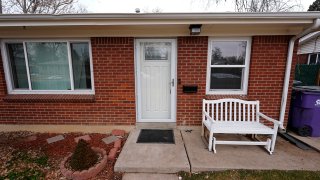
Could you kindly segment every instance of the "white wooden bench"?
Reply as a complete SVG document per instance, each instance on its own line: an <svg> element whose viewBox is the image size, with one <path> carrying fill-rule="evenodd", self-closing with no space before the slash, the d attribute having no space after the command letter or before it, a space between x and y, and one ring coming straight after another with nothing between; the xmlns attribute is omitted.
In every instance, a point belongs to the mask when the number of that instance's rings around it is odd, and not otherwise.
<svg viewBox="0 0 320 180"><path fill-rule="evenodd" d="M269 117L259 112L259 101L248 101L237 99L204 100L203 101L203 105L202 136L204 136L204 128L207 128L209 132L209 143L208 147L209 151L213 151L216 153L216 144L235 145L264 145L268 152L272 154L274 150L277 134L278 129L280 122ZM254 136L259 135L270 135L271 139L269 138L265 141L223 141L217 140L214 134L250 134ZM260 117L264 118L264 119L273 123L273 128L267 126L260 122Z"/></svg>

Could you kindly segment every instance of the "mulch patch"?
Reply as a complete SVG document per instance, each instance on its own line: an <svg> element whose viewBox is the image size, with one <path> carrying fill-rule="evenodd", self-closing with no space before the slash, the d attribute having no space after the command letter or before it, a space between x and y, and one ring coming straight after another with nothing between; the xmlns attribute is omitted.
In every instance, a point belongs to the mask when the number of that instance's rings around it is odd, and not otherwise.
<svg viewBox="0 0 320 180"><path fill-rule="evenodd" d="M65 139L48 145L46 139L60 134L46 133L28 133L14 132L24 134L20 136L13 133L10 134L6 133L0 133L0 137L2 141L0 141L0 146L4 146L2 148L6 146L21 151L38 151L42 152L48 156L50 167L49 169L43 169L46 175L46 179L63 179L63 175L61 173L59 169L59 165L62 159L70 153L72 153L76 145L75 138L86 134L83 133L67 133L63 134ZM93 133L88 135L92 138L88 143L93 147L97 147L105 149L107 153L113 148L113 143L107 145L101 140L104 138L111 135L109 134L103 134ZM106 168L93 179L122 179L122 173L114 173L113 169L115 161L108 160ZM26 140L26 138L32 136L37 136L36 140ZM122 139L122 144L124 144L125 138ZM7 139L7 141L3 141L2 139Z"/></svg>

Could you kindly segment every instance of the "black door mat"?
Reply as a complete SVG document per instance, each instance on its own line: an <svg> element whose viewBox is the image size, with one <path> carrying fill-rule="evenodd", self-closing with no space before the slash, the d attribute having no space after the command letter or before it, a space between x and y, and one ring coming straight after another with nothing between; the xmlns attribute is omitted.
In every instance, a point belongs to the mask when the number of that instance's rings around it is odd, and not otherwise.
<svg viewBox="0 0 320 180"><path fill-rule="evenodd" d="M171 144L175 144L174 137L174 135L173 130L169 130L151 129L141 129L140 133L138 137L137 143L154 143Z"/></svg>

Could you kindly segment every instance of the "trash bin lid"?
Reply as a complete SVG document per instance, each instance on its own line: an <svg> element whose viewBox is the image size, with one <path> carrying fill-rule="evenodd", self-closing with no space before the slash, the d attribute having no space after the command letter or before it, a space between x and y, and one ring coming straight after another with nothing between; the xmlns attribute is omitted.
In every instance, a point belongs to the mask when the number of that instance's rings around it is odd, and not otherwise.
<svg viewBox="0 0 320 180"><path fill-rule="evenodd" d="M294 90L301 91L316 92L320 93L320 86L297 86L293 88Z"/></svg>

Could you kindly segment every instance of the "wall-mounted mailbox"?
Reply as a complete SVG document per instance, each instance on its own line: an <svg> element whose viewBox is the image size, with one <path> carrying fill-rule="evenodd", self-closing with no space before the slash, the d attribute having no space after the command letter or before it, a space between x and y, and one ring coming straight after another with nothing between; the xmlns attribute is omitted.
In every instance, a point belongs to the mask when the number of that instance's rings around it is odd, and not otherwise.
<svg viewBox="0 0 320 180"><path fill-rule="evenodd" d="M183 93L197 93L198 90L198 86L196 85L183 85Z"/></svg>

